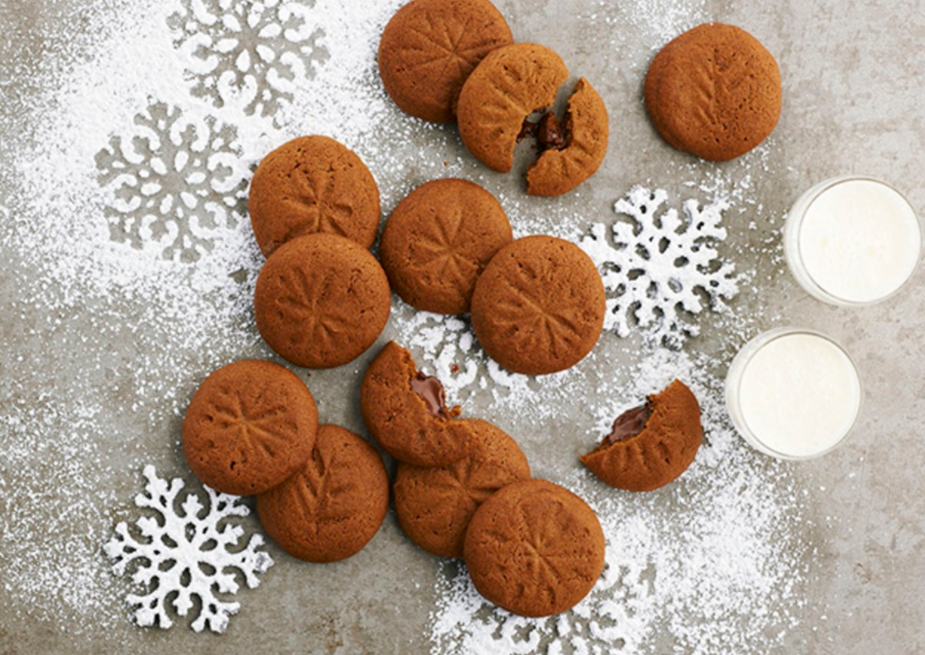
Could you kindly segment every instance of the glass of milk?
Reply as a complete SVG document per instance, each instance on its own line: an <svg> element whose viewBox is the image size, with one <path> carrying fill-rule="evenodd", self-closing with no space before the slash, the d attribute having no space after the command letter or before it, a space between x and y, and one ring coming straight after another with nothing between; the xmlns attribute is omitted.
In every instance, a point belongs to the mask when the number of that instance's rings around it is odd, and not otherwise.
<svg viewBox="0 0 925 655"><path fill-rule="evenodd" d="M861 402L861 385L857 368L845 350L829 337L812 330L796 328L778 328L761 334L746 344L735 357L727 374L725 390L727 410L736 428L748 443L761 452L783 459L808 459L822 455L837 446L850 432L859 414Z"/></svg>
<svg viewBox="0 0 925 655"><path fill-rule="evenodd" d="M916 268L922 252L922 229L914 209L905 197L891 186L873 178L853 176L843 176L826 180L812 187L798 199L789 212L784 231L784 245L786 261L797 280L806 291L820 300L843 306L857 306L873 304L893 295L909 280Z"/></svg>

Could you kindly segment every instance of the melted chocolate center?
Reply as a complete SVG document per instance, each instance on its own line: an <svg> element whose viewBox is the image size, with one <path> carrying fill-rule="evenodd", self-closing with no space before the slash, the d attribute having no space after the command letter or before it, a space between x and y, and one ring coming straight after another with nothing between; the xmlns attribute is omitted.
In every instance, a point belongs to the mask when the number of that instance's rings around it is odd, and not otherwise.
<svg viewBox="0 0 925 655"><path fill-rule="evenodd" d="M529 117L524 120L521 129L516 138L518 142L526 138L536 138L536 148L541 152L548 150L562 150L568 146L568 134L567 115L565 122L560 123L554 112L542 108L533 114L540 113L539 119L534 121Z"/></svg>
<svg viewBox="0 0 925 655"><path fill-rule="evenodd" d="M541 151L552 150L563 150L567 145L567 139L565 130L558 120L554 113L548 112L542 116L539 122L537 132L537 139L539 147Z"/></svg>
<svg viewBox="0 0 925 655"><path fill-rule="evenodd" d="M521 129L516 138L517 143L526 138L535 138L537 135L539 127L539 121L532 121L527 118L522 124Z"/></svg>
<svg viewBox="0 0 925 655"><path fill-rule="evenodd" d="M411 381L411 388L425 403L430 413L436 417L449 417L449 413L445 403L445 394L443 386L439 379L435 377L426 375L420 370Z"/></svg>
<svg viewBox="0 0 925 655"><path fill-rule="evenodd" d="M624 412L615 419L612 425L611 432L602 440L601 445L610 445L618 442L627 440L639 434L644 428L651 414L651 404L647 401L644 405L630 409Z"/></svg>

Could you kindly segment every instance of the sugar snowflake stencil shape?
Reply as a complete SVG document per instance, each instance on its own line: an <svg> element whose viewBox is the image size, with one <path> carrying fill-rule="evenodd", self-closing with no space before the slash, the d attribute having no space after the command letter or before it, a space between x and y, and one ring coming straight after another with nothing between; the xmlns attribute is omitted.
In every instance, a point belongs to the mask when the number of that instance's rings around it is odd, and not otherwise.
<svg viewBox="0 0 925 655"><path fill-rule="evenodd" d="M309 10L315 2L301 4L276 0L182 0L182 9L170 17L168 22L176 36L175 43L188 61L186 74L191 83L193 96L206 98L217 107L233 104L242 108L246 115L276 116L281 105L290 102L299 80L313 77L316 71L330 56L321 43L325 33L313 24Z"/></svg>
<svg viewBox="0 0 925 655"><path fill-rule="evenodd" d="M608 295L605 327L624 337L630 333L633 325L649 330L647 336L653 341L674 348L681 348L687 337L699 335L699 325L691 317L702 312L705 306L715 311L723 311L726 307L725 301L735 297L739 290L734 264L720 259L716 245L727 237L726 229L721 226L722 214L730 206L726 200L718 199L704 206L691 199L683 202L683 215L674 208L662 209L668 196L666 191L637 186L615 204L615 212L629 217L632 221L617 221L610 230L602 223L593 224L580 244L599 268Z"/></svg>
<svg viewBox="0 0 925 655"><path fill-rule="evenodd" d="M143 516L135 522L136 531L131 531L125 522L118 523L113 538L104 546L104 553L116 562L111 568L115 575L124 575L131 570L133 583L145 586L145 593L127 595L127 601L134 609L134 621L141 626L158 626L166 629L173 625L169 605L183 618L196 606L194 598L198 599L201 610L190 626L198 633L207 627L214 632L224 632L232 615L238 612L241 604L224 596L239 591L235 570L241 574L248 587L255 588L261 583L257 575L263 573L274 563L270 555L259 549L265 542L259 534L252 535L245 547L236 549L244 532L243 528L228 522L229 518L247 516L250 510L240 503L238 497L215 492L207 487L208 504L204 507L195 493L188 493L178 509L177 498L184 485L181 479L165 480L158 477L153 466L148 465L142 471L147 481L144 493L136 496L135 503L139 508L154 510L161 517Z"/></svg>
<svg viewBox="0 0 925 655"><path fill-rule="evenodd" d="M161 102L155 102L135 117L135 132L128 135L111 137L109 146L97 153L98 182L111 193L105 213L109 221L110 238L139 250L158 249L163 258L192 263L213 250L215 239L244 224L248 173L234 127L220 123L213 117L191 118L190 113Z"/></svg>
<svg viewBox="0 0 925 655"><path fill-rule="evenodd" d="M441 380L449 401L455 403L465 401L479 390L489 390L496 400L515 392L523 393L536 386L535 380L523 375L507 371L488 357L477 340L470 324L456 316L442 315L415 310L404 320L397 322L399 332L398 341L422 356L417 364ZM563 374L555 374L547 378L553 379Z"/></svg>
<svg viewBox="0 0 925 655"><path fill-rule="evenodd" d="M431 616L434 638L431 653L496 653L500 655L532 655L539 653L562 655L592 654L601 655L623 650L626 645L622 625L628 611L633 611L640 603L640 583L648 573L630 579L629 567L617 567L607 564L593 593L566 613L538 619L521 617L494 606L478 594L461 563L444 563L437 585L439 592L436 609Z"/></svg>

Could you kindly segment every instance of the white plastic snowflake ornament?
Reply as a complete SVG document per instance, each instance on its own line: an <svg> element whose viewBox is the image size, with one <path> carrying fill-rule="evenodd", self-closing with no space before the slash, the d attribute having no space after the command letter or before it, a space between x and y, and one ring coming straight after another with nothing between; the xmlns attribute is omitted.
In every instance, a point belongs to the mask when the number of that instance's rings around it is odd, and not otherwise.
<svg viewBox="0 0 925 655"><path fill-rule="evenodd" d="M144 492L134 499L138 507L153 510L160 514L160 519L150 516L140 517L135 524L142 538L133 537L124 521L118 524L113 537L104 547L105 555L116 561L111 570L117 575L124 575L131 565L134 570L132 581L147 588L144 594L128 594L127 601L135 609L134 618L138 625L168 628L173 624L168 609L169 603L180 617L185 617L195 605L194 597L200 601L200 612L190 626L198 633L207 627L214 632L224 633L231 615L238 613L240 603L222 598L217 594L235 594L239 587L233 570L239 570L249 588L258 587L259 577L274 563L266 552L257 549L265 543L261 535L253 535L245 548L234 550L245 530L239 526L226 523L227 518L248 516L250 510L239 502L238 497L215 492L207 487L209 505L204 507L195 493L188 493L177 512L176 499L184 484L182 479L164 480L159 478L153 466L148 465L143 471L147 484Z"/></svg>
<svg viewBox="0 0 925 655"><path fill-rule="evenodd" d="M648 337L669 347L679 348L687 337L699 335L699 325L689 317L704 310L704 299L713 311L725 310L725 301L735 297L739 290L734 264L721 260L715 245L726 238L726 229L721 226L722 214L730 205L722 198L702 207L696 200L684 201L682 217L675 208L661 209L667 198L666 191L636 186L626 196L615 203L615 212L631 217L632 222L618 221L612 227L612 245L607 236L607 227L599 222L591 226L590 235L582 238L581 245L598 267L608 294L605 327L624 337L630 333L632 320L641 328L651 328Z"/></svg>

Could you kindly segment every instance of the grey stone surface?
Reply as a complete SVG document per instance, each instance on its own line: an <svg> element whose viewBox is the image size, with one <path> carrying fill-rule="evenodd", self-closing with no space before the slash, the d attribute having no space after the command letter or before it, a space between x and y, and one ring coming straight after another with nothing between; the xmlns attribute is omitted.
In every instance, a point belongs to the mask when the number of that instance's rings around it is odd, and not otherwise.
<svg viewBox="0 0 925 655"><path fill-rule="evenodd" d="M845 445L817 461L780 465L804 496L805 581L791 601L796 622L772 648L772 653L909 654L925 652L925 457L925 269L920 268L910 286L888 302L864 309L829 308L808 296L788 275L778 248L785 210L807 186L832 175L862 173L885 179L904 191L920 215L925 213L923 158L925 151L925 4L919 0L857 3L720 1L499 0L518 40L542 42L560 52L574 75L588 77L603 95L611 115L611 148L600 172L575 195L549 201L524 197L517 175L501 177L466 164L473 177L541 222L569 213L606 216L613 202L636 183L647 182L667 189L719 179L729 190L747 177L753 211L734 219L727 244L740 270L755 271L754 283L732 303L752 334L777 325L800 325L827 332L846 346L858 363L864 383L864 407L858 426ZM218 360L274 356L257 338L249 315L240 316L239 328L256 336L233 350L184 353L172 397L155 384L145 396L144 365L153 336L140 337L149 309L138 296L69 298L8 235L0 228L0 433L0 527L25 522L37 527L15 551L0 552L0 654L120 652L151 653L428 653L428 619L436 600L434 581L441 564L406 542L391 513L372 544L351 560L328 566L300 565L271 545L276 563L257 590L242 593L243 608L225 636L197 635L180 625L170 631L142 630L130 624L117 596L128 587L99 570L79 579L78 584L102 584L112 598L101 610L110 620L60 618L22 606L23 598L42 598L41 589L23 593L22 570L13 560L54 543L56 554L95 552L112 524L136 516L130 500L140 487L140 467L147 462L194 485L179 448L180 407ZM677 33L707 19L734 23L756 35L778 59L783 77L784 101L781 121L758 156L724 164L707 164L671 149L658 138L647 119L640 94L647 65L658 48ZM27 109L48 90L43 71L71 55L73 43L95 38L80 21L86 5L75 0L0 1L0 203L13 212L23 201L15 167L34 136ZM490 416L518 435L537 476L558 476L561 462L586 448L578 441L564 448L548 436L590 430L592 397L575 401L575 410L539 426L523 415ZM306 375L326 419L363 433L357 408L359 377L372 352L345 368ZM105 475L85 490L99 510L89 518L62 510L55 487L73 457L94 457ZM45 421L56 428L92 395L112 411L94 419L83 453L60 449ZM723 370L743 341L742 334L723 332L724 323L704 313L701 334L685 348L713 356ZM605 334L597 355L631 362L643 349L637 336L621 341ZM1 453L25 442L36 450L28 472L7 465ZM437 130L449 160L469 158L452 127ZM397 188L423 182L431 171L409 156ZM674 643L655 640L647 652L673 652ZM119 13L119 2L97 2L94 11ZM37 423L14 430L12 417L20 414ZM477 398L466 409L475 416L488 401ZM29 498L28 506L14 506L3 498ZM28 496L13 491L22 484L36 485ZM385 198L385 211L401 197L394 192ZM754 643L751 653L770 652L764 643ZM403 143L409 153L432 146Z"/></svg>

